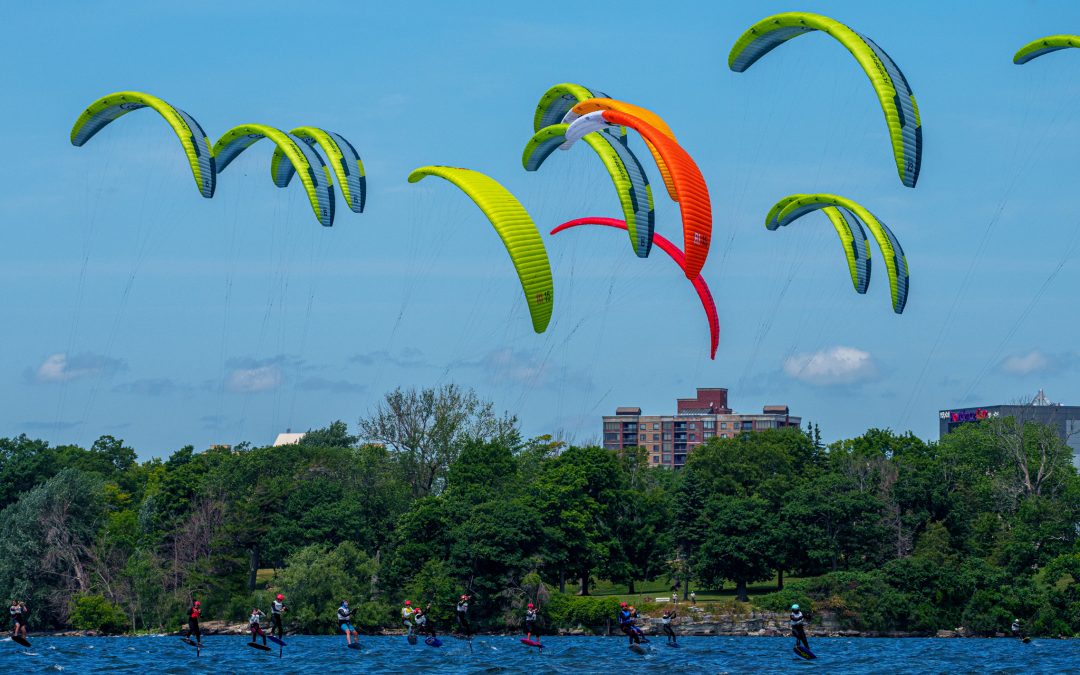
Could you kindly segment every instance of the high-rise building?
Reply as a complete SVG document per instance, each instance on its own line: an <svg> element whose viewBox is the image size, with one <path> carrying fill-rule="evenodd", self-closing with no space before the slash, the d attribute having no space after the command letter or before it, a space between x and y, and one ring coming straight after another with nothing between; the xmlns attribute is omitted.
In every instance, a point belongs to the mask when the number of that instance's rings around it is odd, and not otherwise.
<svg viewBox="0 0 1080 675"><path fill-rule="evenodd" d="M962 425L991 418L1012 417L1020 422L1032 421L1052 427L1060 438L1072 449L1072 460L1074 465L1080 468L1080 406L1068 406L1050 401L1041 389L1030 403L980 406L967 408L939 410L939 437L943 437Z"/></svg>
<svg viewBox="0 0 1080 675"><path fill-rule="evenodd" d="M712 437L729 438L744 433L801 425L801 418L791 416L787 405L766 405L760 414L734 413L728 405L728 393L726 388L698 388L696 397L677 399L676 413L672 415L643 415L640 407L618 407L613 415L603 416L603 433L604 447L613 450L640 446L648 450L649 464L673 468L682 467L693 448Z"/></svg>

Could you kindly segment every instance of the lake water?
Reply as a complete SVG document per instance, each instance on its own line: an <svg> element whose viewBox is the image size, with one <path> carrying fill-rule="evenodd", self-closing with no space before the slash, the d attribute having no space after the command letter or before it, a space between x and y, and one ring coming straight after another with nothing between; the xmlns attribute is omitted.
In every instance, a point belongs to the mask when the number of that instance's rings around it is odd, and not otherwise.
<svg viewBox="0 0 1080 675"><path fill-rule="evenodd" d="M0 644L0 661L9 671L23 674L45 672L181 673L350 672L408 673L414 675L437 673L630 673L661 672L696 673L802 672L845 673L1044 673L1080 672L1080 640L1034 640L1028 645L1012 639L937 639L811 638L811 647L819 657L814 661L804 661L792 653L792 638L705 637L680 639L681 649L666 648L661 639L654 639L646 655L630 653L624 638L546 637L543 653L520 644L518 638L477 636L471 644L445 635L443 647L410 646L403 637L363 637L361 650L348 650L341 637L303 636L290 637L281 657L249 648L245 636L206 636L200 657L193 648L174 636L83 638L32 638L32 648L26 650L5 638Z"/></svg>

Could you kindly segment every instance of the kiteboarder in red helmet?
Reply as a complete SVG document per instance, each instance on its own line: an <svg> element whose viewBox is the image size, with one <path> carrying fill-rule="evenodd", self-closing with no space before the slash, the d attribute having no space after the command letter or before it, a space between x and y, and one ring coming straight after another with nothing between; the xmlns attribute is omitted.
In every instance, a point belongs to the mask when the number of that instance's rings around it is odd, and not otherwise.
<svg viewBox="0 0 1080 675"><path fill-rule="evenodd" d="M271 615L272 621L271 634L283 640L283 633L282 614L288 610L284 604L284 595L279 593L271 605Z"/></svg>
<svg viewBox="0 0 1080 675"><path fill-rule="evenodd" d="M538 612L533 603L528 603L525 615L525 627L528 641L533 639L533 634L536 633L536 623L538 616ZM538 632L536 637L539 637Z"/></svg>
<svg viewBox="0 0 1080 675"><path fill-rule="evenodd" d="M201 614L200 601L195 600L189 608L187 612L188 618L188 639L194 639L197 643L201 647L201 631L199 625L199 621Z"/></svg>

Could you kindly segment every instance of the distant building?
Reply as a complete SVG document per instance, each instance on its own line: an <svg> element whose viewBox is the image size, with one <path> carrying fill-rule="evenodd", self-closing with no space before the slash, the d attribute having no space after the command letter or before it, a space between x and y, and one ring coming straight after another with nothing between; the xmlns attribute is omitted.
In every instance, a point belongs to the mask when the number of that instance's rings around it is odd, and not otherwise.
<svg viewBox="0 0 1080 675"><path fill-rule="evenodd" d="M766 405L760 414L733 413L728 404L728 393L726 388L698 388L696 398L678 399L675 415L643 415L639 407L618 407L614 415L603 416L603 431L604 447L613 450L640 446L648 450L650 465L678 468L683 466L690 451L698 445L713 437L730 438L739 434L778 428L801 426L801 418L791 416L787 405Z"/></svg>
<svg viewBox="0 0 1080 675"><path fill-rule="evenodd" d="M287 429L285 433L279 433L276 438L273 444L273 447L299 443L306 434L306 432L302 433L295 433L291 432L291 429Z"/></svg>
<svg viewBox="0 0 1080 675"><path fill-rule="evenodd" d="M939 411L939 438L949 434L961 425L986 419L1002 417L1012 417L1019 421L1033 421L1052 427L1058 435L1073 451L1073 464L1080 469L1080 406L1068 406L1050 401L1041 389L1029 404L1011 404L982 406Z"/></svg>

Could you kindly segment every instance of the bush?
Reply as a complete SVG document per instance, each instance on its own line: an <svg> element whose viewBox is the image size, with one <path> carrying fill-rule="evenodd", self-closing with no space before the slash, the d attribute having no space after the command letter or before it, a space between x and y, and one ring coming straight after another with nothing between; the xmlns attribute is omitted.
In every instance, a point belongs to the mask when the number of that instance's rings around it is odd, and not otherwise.
<svg viewBox="0 0 1080 675"><path fill-rule="evenodd" d="M753 597L752 602L755 606L765 610L779 612L788 611L793 604L798 604L805 613L811 616L814 606L814 602L800 583L794 582L786 585L783 590L759 596Z"/></svg>
<svg viewBox="0 0 1080 675"><path fill-rule="evenodd" d="M619 601L612 597L577 596L559 593L553 593L544 609L544 613L548 619L551 627L564 629L582 627L596 627L606 625L609 620L614 620L619 609Z"/></svg>
<svg viewBox="0 0 1080 675"><path fill-rule="evenodd" d="M101 595L93 594L81 594L74 597L69 621L78 630L91 630L109 634L122 633L128 628L129 622L123 611Z"/></svg>

